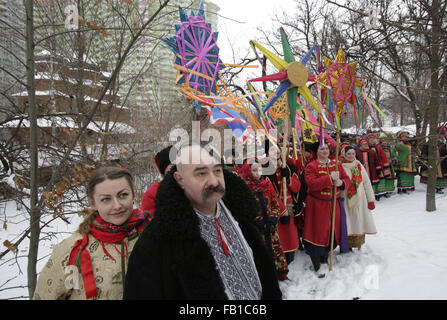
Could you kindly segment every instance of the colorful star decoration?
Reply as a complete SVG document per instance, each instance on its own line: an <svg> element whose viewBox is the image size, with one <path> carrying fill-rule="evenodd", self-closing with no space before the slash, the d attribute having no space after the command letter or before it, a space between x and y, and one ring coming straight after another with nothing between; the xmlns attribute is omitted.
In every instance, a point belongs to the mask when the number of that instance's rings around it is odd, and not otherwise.
<svg viewBox="0 0 447 320"><path fill-rule="evenodd" d="M218 33L212 31L211 24L206 22L203 1L201 1L197 15L192 11L188 16L181 7L179 7L180 23L175 25L176 35L164 37L163 41L171 50L175 55L175 60L174 65L180 72L177 83L187 83L187 86L196 91L205 95L209 95L216 92L215 84L219 72L223 67L222 62L219 58L219 50L217 43ZM195 100L197 114L200 114L200 103Z"/></svg>
<svg viewBox="0 0 447 320"><path fill-rule="evenodd" d="M356 98L353 91L355 87L359 88L363 86L363 82L359 79L355 77L356 70L358 62L346 63L346 58L341 46L340 46L336 57L334 61L333 61L324 56L324 60L326 71L317 76L317 81L331 88L331 96L336 105L336 113L339 120L346 102L354 106Z"/></svg>
<svg viewBox="0 0 447 320"><path fill-rule="evenodd" d="M271 75L249 80L250 82L265 81L278 81L282 82L276 91L276 95L269 101L264 110L264 114L270 108L283 93L287 91L287 99L293 128L295 125L295 114L299 106L297 102L298 91L318 112L322 112L315 102L311 93L306 84L309 81L314 78L307 71L306 65L311 56L313 50L315 46L307 52L307 53L300 61L296 61L286 36L284 29L280 27L281 40L283 49L284 59L282 59L255 41L251 41L251 44L258 48L265 56L276 68L279 72Z"/></svg>

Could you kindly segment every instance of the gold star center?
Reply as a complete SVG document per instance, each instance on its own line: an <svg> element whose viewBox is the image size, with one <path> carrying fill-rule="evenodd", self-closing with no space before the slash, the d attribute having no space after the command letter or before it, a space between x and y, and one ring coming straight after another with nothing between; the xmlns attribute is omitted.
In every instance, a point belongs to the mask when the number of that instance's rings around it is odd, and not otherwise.
<svg viewBox="0 0 447 320"><path fill-rule="evenodd" d="M290 63L287 68L287 75L292 87L300 87L305 85L308 79L308 72L305 66L300 62L295 61Z"/></svg>

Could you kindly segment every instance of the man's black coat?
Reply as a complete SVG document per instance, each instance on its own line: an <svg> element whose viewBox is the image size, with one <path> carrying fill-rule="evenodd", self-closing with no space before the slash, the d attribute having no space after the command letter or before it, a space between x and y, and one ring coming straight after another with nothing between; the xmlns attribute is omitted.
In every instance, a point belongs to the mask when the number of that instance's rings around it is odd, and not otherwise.
<svg viewBox="0 0 447 320"><path fill-rule="evenodd" d="M222 281L220 277L213 257L207 244L201 237L199 229L199 220L183 191L177 184L173 176L174 167L161 183L156 196L154 218L141 235L134 248L129 260L128 270L125 278L124 299L165 299L222 300L227 299ZM254 223L258 210L258 205L252 193L243 180L237 176L224 170L226 192L223 201L239 225L247 242L252 249L257 270L262 286L262 299L281 299L281 293L278 283L274 263L268 254L261 236Z"/></svg>

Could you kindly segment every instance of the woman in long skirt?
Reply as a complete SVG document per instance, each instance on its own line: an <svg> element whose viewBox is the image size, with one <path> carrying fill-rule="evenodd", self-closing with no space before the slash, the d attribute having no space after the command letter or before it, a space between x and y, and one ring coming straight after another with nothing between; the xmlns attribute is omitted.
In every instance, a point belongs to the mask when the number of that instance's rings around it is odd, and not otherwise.
<svg viewBox="0 0 447 320"><path fill-rule="evenodd" d="M375 207L374 201L375 197L371 183L365 168L356 158L356 154L355 149L351 146L347 146L342 151L343 165L344 170L351 180L350 186L343 191L345 208L349 247L351 249L356 247L360 250L365 241L365 234L373 234L377 233L375 224L371 212Z"/></svg>

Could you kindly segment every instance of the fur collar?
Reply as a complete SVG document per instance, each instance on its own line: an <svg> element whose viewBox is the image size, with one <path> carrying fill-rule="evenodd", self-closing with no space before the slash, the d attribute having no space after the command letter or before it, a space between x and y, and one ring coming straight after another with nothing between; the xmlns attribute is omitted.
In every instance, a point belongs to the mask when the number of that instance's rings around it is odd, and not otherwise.
<svg viewBox="0 0 447 320"><path fill-rule="evenodd" d="M154 217L150 224L153 236L161 240L176 240L180 241L185 240L200 239L199 221L189 201L182 190L178 185L173 176L175 170L175 166L165 177L161 183L157 192L155 203L155 210ZM251 191L243 180L238 176L224 169L224 175L226 192L223 201L234 217L239 224L249 223L253 221L257 215L259 209L256 201Z"/></svg>

